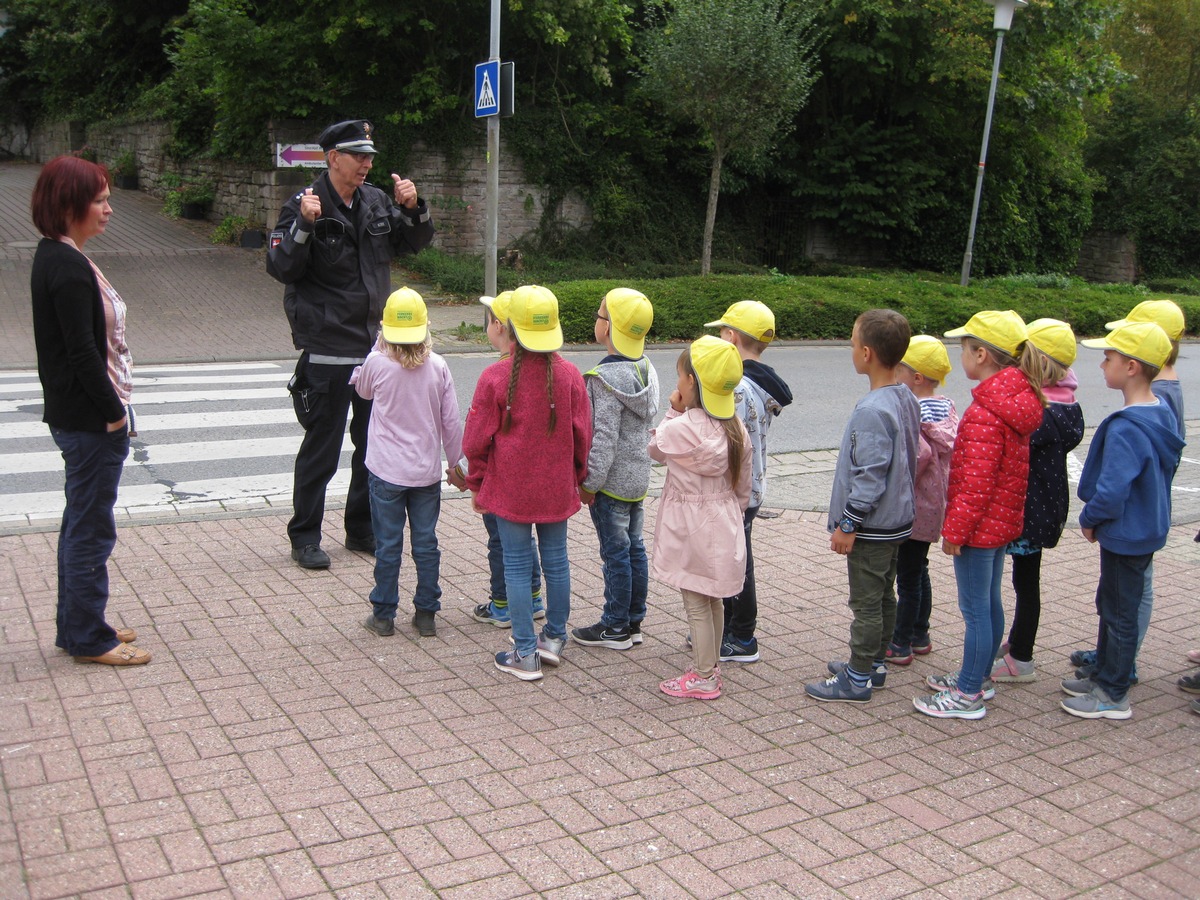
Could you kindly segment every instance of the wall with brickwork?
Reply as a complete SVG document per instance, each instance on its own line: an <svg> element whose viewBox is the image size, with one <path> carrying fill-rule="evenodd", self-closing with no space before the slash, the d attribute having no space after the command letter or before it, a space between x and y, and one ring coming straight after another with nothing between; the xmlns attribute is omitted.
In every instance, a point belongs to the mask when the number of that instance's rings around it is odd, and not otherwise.
<svg viewBox="0 0 1200 900"><path fill-rule="evenodd" d="M1085 236L1080 251L1075 273L1088 281L1102 283L1131 283L1137 280L1136 246L1128 236L1107 232L1092 232Z"/></svg>
<svg viewBox="0 0 1200 900"><path fill-rule="evenodd" d="M95 150L100 161L108 165L127 149L137 158L140 190L163 197L162 175L172 173L186 181L207 180L215 185L215 198L208 218L217 223L227 216L237 216L272 227L284 202L294 192L304 189L319 173L319 169L258 169L219 160L191 160L179 162L166 158L161 149L171 140L168 125L152 121L120 125L59 122L40 127L26 137L23 147L9 147L10 151L39 163L87 145ZM413 180L432 211L438 231L435 245L450 253L480 254L485 246L486 204L486 162L482 145L477 153L452 163L445 155L418 144L410 154L410 165L402 175ZM549 202L545 188L529 183L520 162L501 139L498 247L502 250L538 228ZM558 203L553 215L559 223L572 227L585 227L591 220L590 211L580 197L571 196ZM312 143L314 129L308 123L290 122L271 127L270 143Z"/></svg>

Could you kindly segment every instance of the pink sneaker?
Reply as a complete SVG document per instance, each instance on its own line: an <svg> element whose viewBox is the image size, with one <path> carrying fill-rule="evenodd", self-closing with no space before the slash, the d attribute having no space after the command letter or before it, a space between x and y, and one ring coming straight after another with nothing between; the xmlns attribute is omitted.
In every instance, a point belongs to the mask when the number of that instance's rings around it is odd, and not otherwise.
<svg viewBox="0 0 1200 900"><path fill-rule="evenodd" d="M715 673L709 678L701 678L695 671L687 671L680 676L660 683L660 690L668 695L682 698L715 699L719 697L721 692L721 687L718 680L719 676Z"/></svg>

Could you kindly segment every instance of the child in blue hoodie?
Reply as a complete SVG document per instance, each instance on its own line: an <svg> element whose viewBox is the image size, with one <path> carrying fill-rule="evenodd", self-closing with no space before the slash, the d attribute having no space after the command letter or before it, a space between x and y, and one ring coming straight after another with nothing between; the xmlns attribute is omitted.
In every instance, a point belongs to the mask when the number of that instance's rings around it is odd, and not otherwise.
<svg viewBox="0 0 1200 900"><path fill-rule="evenodd" d="M1084 718L1129 719L1132 712L1127 696L1137 649L1138 611L1154 552L1164 546L1170 525L1170 484L1185 442L1178 435L1174 412L1152 392L1151 383L1171 354L1171 340L1157 323L1129 323L1113 330L1107 337L1082 341L1083 346L1105 350L1101 366L1107 387L1123 392L1124 407L1104 420L1093 437L1077 491L1085 505L1079 517L1084 538L1101 544L1101 570L1096 596L1099 625L1095 668L1089 678L1064 679L1061 689L1070 696L1060 704L1067 713Z"/></svg>

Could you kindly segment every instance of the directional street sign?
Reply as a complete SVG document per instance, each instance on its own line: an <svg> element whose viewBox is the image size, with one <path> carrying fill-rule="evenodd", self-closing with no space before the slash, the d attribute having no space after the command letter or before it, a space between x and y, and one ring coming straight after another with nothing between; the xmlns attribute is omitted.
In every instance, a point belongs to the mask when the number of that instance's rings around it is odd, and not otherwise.
<svg viewBox="0 0 1200 900"><path fill-rule="evenodd" d="M281 168L286 168L298 166L313 168L324 168L326 164L325 155L319 144L284 144L276 143L276 167Z"/></svg>
<svg viewBox="0 0 1200 900"><path fill-rule="evenodd" d="M477 64L475 68L475 117L479 118L499 115L500 111L499 95L500 77L499 70L500 64L498 60L493 60L488 62Z"/></svg>

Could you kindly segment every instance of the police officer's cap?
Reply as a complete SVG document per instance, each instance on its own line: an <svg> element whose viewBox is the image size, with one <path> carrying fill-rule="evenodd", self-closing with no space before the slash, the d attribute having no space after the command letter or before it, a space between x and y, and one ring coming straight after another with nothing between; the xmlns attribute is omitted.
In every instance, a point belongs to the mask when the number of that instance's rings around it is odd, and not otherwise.
<svg viewBox="0 0 1200 900"><path fill-rule="evenodd" d="M378 153L373 142L373 126L369 120L348 120L331 125L322 132L317 140L323 151L337 150L343 152L374 154Z"/></svg>

